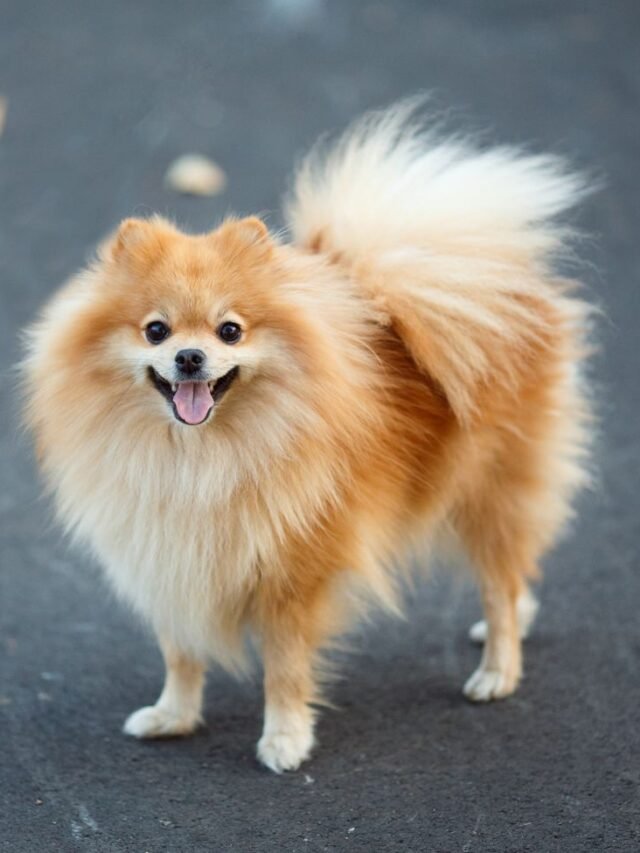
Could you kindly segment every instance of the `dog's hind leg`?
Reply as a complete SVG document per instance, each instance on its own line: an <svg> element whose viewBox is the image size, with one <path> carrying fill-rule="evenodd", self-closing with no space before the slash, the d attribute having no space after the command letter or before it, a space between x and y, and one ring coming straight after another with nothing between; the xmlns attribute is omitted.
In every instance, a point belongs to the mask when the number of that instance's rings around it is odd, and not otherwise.
<svg viewBox="0 0 640 853"><path fill-rule="evenodd" d="M537 561L541 551L541 544L528 510L529 504L516 495L513 481L508 484L503 481L497 488L486 489L476 493L459 511L456 518L458 532L475 568L480 587L485 619L482 628L476 628L476 635L485 633L484 646L480 665L464 686L464 693L471 700L480 702L503 698L514 692L521 678L522 668L521 639L535 616L536 603L528 589L528 579L538 576Z"/></svg>
<svg viewBox="0 0 640 853"><path fill-rule="evenodd" d="M527 584L525 584L516 601L516 611L519 631L521 639L526 639L529 635L536 617L539 607L538 601ZM486 642L488 631L488 625L486 619L481 619L473 624L469 630L469 637L473 642L481 645Z"/></svg>
<svg viewBox="0 0 640 853"><path fill-rule="evenodd" d="M522 669L521 640L517 614L517 602L519 594L513 583L507 581L499 575L481 577L481 590L487 625L487 635L480 665L464 685L464 693L471 700L480 702L503 698L514 692L520 680Z"/></svg>
<svg viewBox="0 0 640 853"><path fill-rule="evenodd" d="M203 664L175 649L161 640L160 642L166 667L165 683L162 692L155 705L141 708L129 716L124 725L124 733L139 738L152 738L182 736L192 733L202 722L201 712L205 670Z"/></svg>

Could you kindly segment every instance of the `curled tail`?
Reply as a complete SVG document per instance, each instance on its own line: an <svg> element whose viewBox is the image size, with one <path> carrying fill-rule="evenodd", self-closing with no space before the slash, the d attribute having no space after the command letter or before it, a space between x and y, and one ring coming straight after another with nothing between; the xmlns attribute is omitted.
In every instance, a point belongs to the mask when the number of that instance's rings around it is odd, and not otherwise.
<svg viewBox="0 0 640 853"><path fill-rule="evenodd" d="M439 140L414 120L415 101L364 118L329 149L313 151L300 168L286 212L295 245L324 255L347 270L379 308L381 316L403 340L418 366L438 382L461 422L472 419L483 390L512 392L540 346L564 347L565 362L580 359L580 339L587 307L567 294L566 280L560 279L554 264L566 251L572 232L557 220L589 191L585 180L567 170L561 160L548 156L528 156L508 147L479 152L462 139Z"/></svg>

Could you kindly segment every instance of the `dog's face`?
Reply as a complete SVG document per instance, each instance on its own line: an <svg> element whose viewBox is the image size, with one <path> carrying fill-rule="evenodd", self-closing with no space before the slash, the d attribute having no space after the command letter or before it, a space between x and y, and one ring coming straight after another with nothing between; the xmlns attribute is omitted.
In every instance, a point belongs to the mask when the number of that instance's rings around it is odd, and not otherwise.
<svg viewBox="0 0 640 853"><path fill-rule="evenodd" d="M370 339L374 327L354 289L324 262L273 240L259 219L228 221L209 234L190 237L161 219L126 221L100 251L98 260L72 280L48 306L39 325L33 328L32 356L25 367L33 397L30 419L41 418L45 443L68 435L69 453L81 434L107 448L126 440L137 446L162 437L165 449L177 435L199 452L201 439L217 444L216 452L232 447L228 470L238 463L238 449L251 476L269 459L287 457L306 442L315 445L342 421L348 431L353 409L366 414L372 366Z"/></svg>
<svg viewBox="0 0 640 853"><path fill-rule="evenodd" d="M82 326L94 343L100 337L101 370L112 370L108 381L137 395L136 407L144 406L152 417L165 417L195 428L212 420L218 407L252 382L274 380L291 362L292 333L286 304L278 297L279 266L274 256L276 248L262 222L254 218L228 223L209 235L187 236L162 220L126 220L112 241L105 247L100 268L100 296L92 307L94 322L86 319Z"/></svg>

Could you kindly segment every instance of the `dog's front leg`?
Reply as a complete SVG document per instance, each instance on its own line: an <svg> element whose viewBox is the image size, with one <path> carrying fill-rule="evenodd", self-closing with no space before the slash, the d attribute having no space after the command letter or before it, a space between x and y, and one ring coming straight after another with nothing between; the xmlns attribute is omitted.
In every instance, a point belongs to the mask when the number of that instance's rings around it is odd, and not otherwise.
<svg viewBox="0 0 640 853"><path fill-rule="evenodd" d="M188 735L194 731L202 722L201 712L205 670L203 664L177 650L161 639L160 644L164 658L166 670L164 688L155 705L141 708L129 716L124 725L124 733L139 738L152 738Z"/></svg>
<svg viewBox="0 0 640 853"><path fill-rule="evenodd" d="M271 622L263 631L263 642L265 701L264 728L256 750L260 761L276 773L297 769L302 762L308 758L314 744L314 713L310 704L314 698L313 659L314 645L301 623L289 614L280 614L280 618Z"/></svg>

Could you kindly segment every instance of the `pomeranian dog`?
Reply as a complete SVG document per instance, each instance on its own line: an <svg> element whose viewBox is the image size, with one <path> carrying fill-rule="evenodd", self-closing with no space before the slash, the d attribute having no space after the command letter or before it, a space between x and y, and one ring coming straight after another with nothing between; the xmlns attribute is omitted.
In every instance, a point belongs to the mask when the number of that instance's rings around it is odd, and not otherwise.
<svg viewBox="0 0 640 853"><path fill-rule="evenodd" d="M587 478L584 461L590 433L589 408L581 373L590 310L556 268L573 232L556 219L584 195L585 183L552 157L526 156L506 147L482 152L459 140L437 141L403 106L364 118L335 145L313 152L300 169L286 210L291 242L280 240L257 218L229 219L209 234L190 236L162 218L127 219L100 249L97 258L54 297L28 335L27 420L62 521L99 559L118 594L154 629L166 663L165 685L157 702L130 715L123 730L139 739L190 734L201 723L204 671L214 661L233 671L243 667L247 640L258 642L264 663L265 713L257 757L276 773L297 768L314 746L314 707L322 700L320 652L371 600L397 611L404 566L416 548L455 540L469 557L481 590L485 620L472 628L472 638L485 643L480 663L463 688L468 699L481 702L506 697L516 689L522 673L521 645L538 607L528 585L571 514L571 499Z"/></svg>

